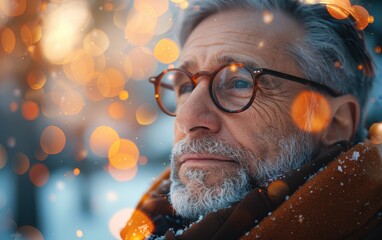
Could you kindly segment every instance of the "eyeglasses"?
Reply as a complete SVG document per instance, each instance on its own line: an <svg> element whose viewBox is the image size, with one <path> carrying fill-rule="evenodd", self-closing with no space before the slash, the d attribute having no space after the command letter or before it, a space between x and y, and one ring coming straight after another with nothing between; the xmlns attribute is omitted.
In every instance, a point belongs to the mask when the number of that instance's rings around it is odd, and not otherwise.
<svg viewBox="0 0 382 240"><path fill-rule="evenodd" d="M155 77L150 77L149 82L153 83L155 88L155 98L161 110L165 113L171 116L176 116L177 111L186 101L197 84L197 78L204 76L209 77L209 89L210 97L218 108L227 113L239 113L244 111L251 106L255 98L259 83L262 77L268 75L303 84L316 89L326 92L335 97L341 94L329 87L313 81L272 70L264 68L257 68L240 63L232 63L223 65L213 72L209 72L201 71L194 74L182 69L177 68L165 70Z"/></svg>

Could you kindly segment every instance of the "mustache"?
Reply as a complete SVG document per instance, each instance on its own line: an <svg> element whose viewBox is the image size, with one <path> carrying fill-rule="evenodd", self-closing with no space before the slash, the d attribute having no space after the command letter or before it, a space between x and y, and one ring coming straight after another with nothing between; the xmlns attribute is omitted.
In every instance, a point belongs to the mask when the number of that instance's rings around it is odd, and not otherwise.
<svg viewBox="0 0 382 240"><path fill-rule="evenodd" d="M234 147L228 144L222 140L210 135L205 135L207 136L203 136L196 138L186 138L173 145L171 156L172 160L175 160L184 154L190 154L201 153L222 156L226 157L234 161L243 164L243 156L249 156L248 150L241 147Z"/></svg>

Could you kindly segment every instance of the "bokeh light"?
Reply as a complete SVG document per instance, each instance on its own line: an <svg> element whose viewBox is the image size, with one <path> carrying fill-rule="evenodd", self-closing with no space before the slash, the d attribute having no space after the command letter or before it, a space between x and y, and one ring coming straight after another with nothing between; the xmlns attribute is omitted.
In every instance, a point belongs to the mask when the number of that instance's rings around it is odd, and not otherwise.
<svg viewBox="0 0 382 240"><path fill-rule="evenodd" d="M48 181L49 180L49 176L50 174L48 169L44 164L40 163L35 163L31 168L29 172L29 176L31 181L35 186L40 187L44 186Z"/></svg>
<svg viewBox="0 0 382 240"><path fill-rule="evenodd" d="M139 12L148 13L155 15L157 17L161 16L162 15L168 10L169 4L169 0L136 0L134 1L134 5L135 9Z"/></svg>
<svg viewBox="0 0 382 240"><path fill-rule="evenodd" d="M304 131L309 132L315 133L320 132L325 129L328 125L330 120L331 113L331 109L329 104L324 96L316 92L310 91L303 91L297 96L292 105L291 114L293 120L297 127Z"/></svg>
<svg viewBox="0 0 382 240"><path fill-rule="evenodd" d="M109 227L109 231L111 232L115 239L120 239L120 233L121 229L125 226L126 222L128 221L132 214L133 214L134 210L130 208L123 208L125 209L120 209L120 210L113 214L109 221L108 225Z"/></svg>
<svg viewBox="0 0 382 240"><path fill-rule="evenodd" d="M166 38L159 40L154 49L154 55L158 61L167 64L174 63L172 62L176 61L179 56L180 51L177 45L173 40Z"/></svg>
<svg viewBox="0 0 382 240"><path fill-rule="evenodd" d="M331 16L337 19L343 19L347 18L352 10L350 0L328 0L324 1L326 4L327 9Z"/></svg>
<svg viewBox="0 0 382 240"><path fill-rule="evenodd" d="M63 93L60 103L60 108L62 111L64 115L72 116L77 114L80 113L83 108L85 104L82 95L75 91L71 90Z"/></svg>
<svg viewBox="0 0 382 240"><path fill-rule="evenodd" d="M27 46L35 44L41 39L42 35L42 31L41 26L40 26L38 21L33 21L35 22L30 22L25 24L21 27L20 32L21 39Z"/></svg>
<svg viewBox="0 0 382 240"><path fill-rule="evenodd" d="M111 176L117 181L122 182L126 182L131 180L134 179L137 173L138 169L137 165L133 167L128 169L120 169L113 167L110 163L108 166L108 171Z"/></svg>
<svg viewBox="0 0 382 240"><path fill-rule="evenodd" d="M98 75L97 82L97 86L99 93L100 93L105 97L113 97L118 96L120 92L124 89L125 81L125 80L121 72L116 69L112 68L108 68Z"/></svg>
<svg viewBox="0 0 382 240"><path fill-rule="evenodd" d="M36 228L31 226L23 226L19 228L18 228L16 232L14 240L44 240L42 233Z"/></svg>
<svg viewBox="0 0 382 240"><path fill-rule="evenodd" d="M76 235L78 238L82 238L84 235L82 230L78 229L77 231L76 229Z"/></svg>
<svg viewBox="0 0 382 240"><path fill-rule="evenodd" d="M108 110L109 116L114 119L118 120L123 118L125 114L125 108L122 103L118 102L114 102L109 105Z"/></svg>
<svg viewBox="0 0 382 240"><path fill-rule="evenodd" d="M60 107L61 101L61 94L55 91L51 91L51 92L45 94L42 99L40 105L41 111L44 116L49 118L58 117L62 115Z"/></svg>
<svg viewBox="0 0 382 240"><path fill-rule="evenodd" d="M10 111L12 112L16 112L18 110L18 106L19 107L17 102L11 102L9 106Z"/></svg>
<svg viewBox="0 0 382 240"><path fill-rule="evenodd" d="M31 121L36 119L39 115L40 109L39 111L39 106L36 102L32 101L27 101L23 103L22 108L22 114L25 119Z"/></svg>
<svg viewBox="0 0 382 240"><path fill-rule="evenodd" d="M103 54L108 48L110 44L110 41L107 35L102 30L98 29L93 29L95 30L90 31L85 37L83 41L83 47L87 53L93 56L97 56Z"/></svg>
<svg viewBox="0 0 382 240"><path fill-rule="evenodd" d="M86 1L75 0L71 1L61 2L57 4L51 3L49 10L43 18L44 25L44 29L41 41L42 43L42 51L45 58L50 62L56 64L63 64L65 59L74 49L77 44L80 40L83 32L82 29L90 24L91 20L91 16L88 5Z"/></svg>
<svg viewBox="0 0 382 240"><path fill-rule="evenodd" d="M355 14L353 14L356 20L356 28L359 30L363 30L368 26L369 22L369 14L367 10L363 7L359 5L356 5L352 6L352 8L355 12Z"/></svg>
<svg viewBox="0 0 382 240"><path fill-rule="evenodd" d="M15 173L19 175L21 175L25 174L28 170L30 166L30 163L29 158L23 153L19 152L17 153L16 153L12 160L12 168Z"/></svg>
<svg viewBox="0 0 382 240"><path fill-rule="evenodd" d="M4 50L7 54L8 54L12 53L15 47L16 43L16 38L14 33L13 30L7 27L3 29L1 35L1 43Z"/></svg>
<svg viewBox="0 0 382 240"><path fill-rule="evenodd" d="M61 152L64 148L66 143L66 137L64 133L59 127L55 126L47 126L42 133L40 140L40 144L43 151L48 154L57 154Z"/></svg>
<svg viewBox="0 0 382 240"><path fill-rule="evenodd" d="M273 13L267 10L264 10L263 13L263 21L265 24L269 24L272 23L274 18Z"/></svg>
<svg viewBox="0 0 382 240"><path fill-rule="evenodd" d="M97 155L101 157L107 157L111 146L120 139L119 135L113 128L106 126L98 126L92 133L90 137L89 144L91 150Z"/></svg>
<svg viewBox="0 0 382 240"><path fill-rule="evenodd" d="M126 227L121 231L121 235L122 235L124 239L136 239L136 240L140 239L144 239L151 234L155 227L150 218L144 213L136 209L133 213L131 218L134 218L134 221L132 221L130 226ZM141 226L146 226L144 227Z"/></svg>
<svg viewBox="0 0 382 240"><path fill-rule="evenodd" d="M382 144L382 122L380 122L372 124L370 128L368 133L370 140L373 144Z"/></svg>
<svg viewBox="0 0 382 240"><path fill-rule="evenodd" d="M88 83L89 83L93 76L95 71L95 66L94 61L91 55L89 55L86 51L82 50L77 50L70 54L65 58L68 59L64 62L68 62L64 65L64 71L67 77L71 80L80 85L84 85Z"/></svg>
<svg viewBox="0 0 382 240"><path fill-rule="evenodd" d="M73 172L74 176L78 176L80 173L81 172L79 168L75 168L74 170L73 168Z"/></svg>
<svg viewBox="0 0 382 240"><path fill-rule="evenodd" d="M34 69L28 74L27 78L27 82L30 88L34 90L39 90L39 89L43 88L46 83L46 77L44 73L40 70L38 69Z"/></svg>
<svg viewBox="0 0 382 240"><path fill-rule="evenodd" d="M157 17L153 14L149 12L140 12L131 10L128 15L127 23L125 29L125 35L128 42L138 46L143 46L150 42L154 35L154 31L157 24Z"/></svg>
<svg viewBox="0 0 382 240"><path fill-rule="evenodd" d="M110 164L115 168L124 170L132 168L136 166L139 156L139 151L135 143L134 142L127 139L119 139L118 141L114 142L110 148L108 155Z"/></svg>
<svg viewBox="0 0 382 240"><path fill-rule="evenodd" d="M6 166L8 157L7 154L7 152L4 146L0 144L0 170Z"/></svg>
<svg viewBox="0 0 382 240"><path fill-rule="evenodd" d="M137 122L141 125L149 125L155 122L158 116L158 113L157 108L154 107L154 106L147 104L146 104L139 106L136 112L136 118Z"/></svg>
<svg viewBox="0 0 382 240"><path fill-rule="evenodd" d="M125 101L129 98L129 94L128 91L124 90L122 90L119 94L119 98L121 101Z"/></svg>
<svg viewBox="0 0 382 240"><path fill-rule="evenodd" d="M28 0L27 3L26 13L31 14L31 15L33 14L37 14L41 9L42 11L42 5L43 7L46 2L41 2L44 0Z"/></svg>

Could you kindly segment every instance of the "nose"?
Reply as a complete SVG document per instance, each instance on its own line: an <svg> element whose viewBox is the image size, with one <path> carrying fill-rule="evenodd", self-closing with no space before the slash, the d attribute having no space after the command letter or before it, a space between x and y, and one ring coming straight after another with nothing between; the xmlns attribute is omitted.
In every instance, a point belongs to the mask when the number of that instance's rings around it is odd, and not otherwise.
<svg viewBox="0 0 382 240"><path fill-rule="evenodd" d="M192 136L215 133L219 131L221 126L221 121L219 115L219 109L215 105L212 100L209 93L209 81L206 79L201 79L197 85L185 102L177 111L177 115L175 121L176 126L176 131L180 131L183 135L184 134Z"/></svg>

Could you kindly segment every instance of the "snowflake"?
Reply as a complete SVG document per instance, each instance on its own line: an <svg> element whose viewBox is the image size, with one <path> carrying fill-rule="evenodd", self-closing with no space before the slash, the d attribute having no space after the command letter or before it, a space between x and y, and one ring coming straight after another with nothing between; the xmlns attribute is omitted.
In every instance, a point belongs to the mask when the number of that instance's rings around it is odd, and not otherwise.
<svg viewBox="0 0 382 240"><path fill-rule="evenodd" d="M359 160L357 159L361 156L360 155L358 151L354 151L356 152L353 152L352 158L349 160L355 160L353 161Z"/></svg>

